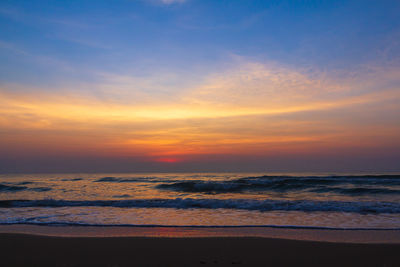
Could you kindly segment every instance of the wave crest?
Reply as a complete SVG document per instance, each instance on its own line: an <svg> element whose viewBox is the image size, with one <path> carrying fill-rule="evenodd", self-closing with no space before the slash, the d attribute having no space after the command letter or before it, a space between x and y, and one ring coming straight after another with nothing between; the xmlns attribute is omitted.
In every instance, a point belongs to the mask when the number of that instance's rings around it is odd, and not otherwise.
<svg viewBox="0 0 400 267"><path fill-rule="evenodd" d="M283 200L272 200L224 199L208 199L177 198L173 199L144 199L122 200L56 200L52 199L36 200L0 200L0 208L42 207L81 207L86 206L132 208L165 208L188 209L235 209L259 211L263 212L272 211L293 211L316 212L331 212L375 213L400 213L400 203L384 202L368 202L364 201L356 202L332 201L321 201L299 200L295 201Z"/></svg>
<svg viewBox="0 0 400 267"><path fill-rule="evenodd" d="M320 193L320 192L327 193L327 192L351 195L378 194L400 194L400 190L384 188L381 186L392 186L400 185L400 181L399 176L341 176L321 177L317 176L313 177L270 176L262 176L258 177L248 177L231 180L214 181L212 180L207 181L201 180L190 180L174 182L172 180L155 186L160 189L169 190L180 192L193 192L213 194L224 193L238 193L248 191L272 191L277 192L298 191L302 190Z"/></svg>

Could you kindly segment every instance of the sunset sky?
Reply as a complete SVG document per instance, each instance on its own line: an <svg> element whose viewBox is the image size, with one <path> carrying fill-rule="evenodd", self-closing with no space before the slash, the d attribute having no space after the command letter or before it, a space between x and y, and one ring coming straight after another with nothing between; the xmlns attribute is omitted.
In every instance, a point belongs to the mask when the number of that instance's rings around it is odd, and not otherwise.
<svg viewBox="0 0 400 267"><path fill-rule="evenodd" d="M352 171L400 171L400 1L251 1L179 0L71 1L15 1L1 0L0 5L0 172L61 172L244 171L326 171L331 172Z"/></svg>

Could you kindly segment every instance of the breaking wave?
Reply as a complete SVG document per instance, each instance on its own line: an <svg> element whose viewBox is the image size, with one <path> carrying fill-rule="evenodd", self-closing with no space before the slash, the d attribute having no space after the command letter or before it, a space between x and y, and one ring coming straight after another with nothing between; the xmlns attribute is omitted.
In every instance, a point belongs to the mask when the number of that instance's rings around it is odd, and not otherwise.
<svg viewBox="0 0 400 267"><path fill-rule="evenodd" d="M164 208L187 209L234 209L267 212L268 211L293 211L316 212L324 211L329 212L375 213L384 213L395 214L400 213L400 203L386 202L371 202L363 201L355 202L333 201L321 201L299 200L295 201L283 200L260 200L238 199L203 199L181 198L173 199L144 199L122 200L57 200L53 199L33 200L0 200L0 208L40 207L48 207L52 208L63 207L109 207L132 208Z"/></svg>
<svg viewBox="0 0 400 267"><path fill-rule="evenodd" d="M301 190L315 192L328 192L353 195L376 194L400 194L400 190L383 188L381 186L400 186L400 176L396 175L381 175L371 176L331 176L327 177L319 176L305 177L283 176L270 176L248 177L231 180L214 181L194 180L188 180L175 182L168 181L155 186L160 189L182 192L194 192L214 194L223 193L238 193L248 191L274 191L278 192L297 191Z"/></svg>
<svg viewBox="0 0 400 267"><path fill-rule="evenodd" d="M4 221L0 221L0 225L32 225L55 226L70 226L93 227L126 227L149 228L197 228L201 229L214 228L266 228L291 229L299 229L322 230L348 230L352 231L356 230L367 231L365 230L375 231L400 230L400 228L396 227L386 228L378 227L380 228L372 227L336 227L314 226L288 225L180 225L146 224L115 224L117 223L109 224L94 223L74 222L67 222L63 221L57 222L51 222L33 221L37 218L30 218L29 220L21 219L12 220Z"/></svg>

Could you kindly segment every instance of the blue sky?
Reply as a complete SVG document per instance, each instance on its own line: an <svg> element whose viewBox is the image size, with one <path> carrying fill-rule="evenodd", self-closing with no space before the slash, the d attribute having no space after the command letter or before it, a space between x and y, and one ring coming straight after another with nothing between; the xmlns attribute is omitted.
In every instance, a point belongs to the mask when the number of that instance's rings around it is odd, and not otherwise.
<svg viewBox="0 0 400 267"><path fill-rule="evenodd" d="M192 0L164 2L160 1L4 1L0 4L1 44L1 80L6 81L27 81L41 84L43 75L51 80L68 79L90 79L91 72L131 72L141 75L157 70L164 71L173 69L182 72L205 72L217 70L234 55L257 60L269 60L306 68L322 68L329 71L337 69L355 69L360 65L378 61L390 61L392 57L398 58L398 37L400 4L396 1L200 1Z"/></svg>
<svg viewBox="0 0 400 267"><path fill-rule="evenodd" d="M326 166L350 151L356 156L347 168L354 169L367 162L364 155L371 155L371 162L380 160L379 169L397 169L400 128L398 121L400 92L400 1L222 1L188 0L62 1L4 1L0 2L0 99L3 106L0 110L4 150L0 157L9 161L8 154L22 157L30 163L35 153L43 150L53 159L82 153L59 145L64 142L72 147L86 147L89 152L83 156L93 159L100 153L103 157L128 157L135 163L140 156L154 162L200 162L199 168L218 165L218 160L208 161L204 155L224 159L246 154L250 162L256 158L262 168L273 158L276 165L276 156L289 158L291 163L307 154L312 159L326 157ZM52 140L40 147L33 145L44 138ZM22 155L21 144L28 144L26 155ZM374 149L386 151L372 157ZM280 159L280 164L285 167L285 159ZM226 164L236 164L236 158Z"/></svg>

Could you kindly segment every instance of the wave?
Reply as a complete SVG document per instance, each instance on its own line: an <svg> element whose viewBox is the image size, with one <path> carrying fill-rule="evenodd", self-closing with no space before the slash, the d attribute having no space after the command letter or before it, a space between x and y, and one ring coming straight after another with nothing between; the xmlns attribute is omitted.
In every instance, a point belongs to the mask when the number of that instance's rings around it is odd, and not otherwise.
<svg viewBox="0 0 400 267"><path fill-rule="evenodd" d="M0 208L42 207L51 207L55 208L62 207L108 207L131 208L164 208L187 209L233 209L259 211L263 212L274 211L293 211L316 212L340 212L363 213L386 213L395 214L400 213L400 203L386 202L371 202L363 201L355 202L333 201L321 201L299 200L294 201L284 200L259 200L237 199L206 199L177 198L173 199L144 199L122 200L57 200L53 199L33 200L0 200Z"/></svg>
<svg viewBox="0 0 400 267"><path fill-rule="evenodd" d="M28 189L28 187L24 186L7 185L1 184L0 185L0 192L3 191L13 192L16 191L20 191Z"/></svg>
<svg viewBox="0 0 400 267"><path fill-rule="evenodd" d="M30 181L25 181L17 183L17 185L23 185L34 184L34 182Z"/></svg>
<svg viewBox="0 0 400 267"><path fill-rule="evenodd" d="M359 227L355 228L347 227L336 227L314 226L290 225L174 225L152 224L108 224L73 222L68 222L60 221L51 222L31 221L36 218L30 218L29 220L19 219L14 220L10 220L3 222L0 221L0 225L32 225L55 226L70 226L93 227L126 227L149 228L198 228L202 229L215 228L272 228L295 229L325 230L352 230L362 231L366 230L371 231L400 230L400 228L377 228L369 227L363 228Z"/></svg>
<svg viewBox="0 0 400 267"><path fill-rule="evenodd" d="M364 187L373 185L378 186L393 186L393 181L372 181L358 180L355 182L351 180L342 178L298 178L266 177L262 177L241 178L236 180L214 181L209 181L197 180L174 182L163 183L156 186L159 189L170 190L178 192L193 192L214 194L223 193L238 193L248 191L268 191L283 192L305 190L313 192L328 192L353 195L368 194L400 194L400 190L381 188L374 188ZM356 187L353 188L333 187L342 184L349 184Z"/></svg>
<svg viewBox="0 0 400 267"><path fill-rule="evenodd" d="M65 179L60 180L62 181L80 181L84 179L82 178L67 178Z"/></svg>
<svg viewBox="0 0 400 267"><path fill-rule="evenodd" d="M8 185L0 184L0 192L16 192L26 190L34 191L39 192L51 191L51 188L47 187L37 187L31 188L24 186L12 185ZM19 183L22 184L30 184L25 182L23 183Z"/></svg>
<svg viewBox="0 0 400 267"><path fill-rule="evenodd" d="M269 175L231 179L228 175L225 180L215 179L221 176L209 175L189 175L186 180L177 180L175 176L174 179L157 177L103 177L93 181L103 183L155 183L154 188L165 190L188 193L201 193L210 194L252 192L266 192L270 191L275 192L306 191L318 193L332 193L350 195L383 194L400 194L400 190L390 188L381 188L386 187L400 186L400 175L357 175L335 176L269 176ZM205 179L192 179L201 177Z"/></svg>
<svg viewBox="0 0 400 267"><path fill-rule="evenodd" d="M166 182L165 178L164 180L156 177L137 177L131 178L113 177L103 177L93 181L96 182L103 182L122 183L127 183L146 182L155 182L153 183L162 182ZM170 181L174 181L176 180L172 180Z"/></svg>
<svg viewBox="0 0 400 267"><path fill-rule="evenodd" d="M373 195L380 194L400 194L400 190L389 189L383 188L361 188L363 187L347 188L334 187L332 188L322 188L310 190L311 192L324 193L335 193L351 195L358 195L375 194Z"/></svg>

